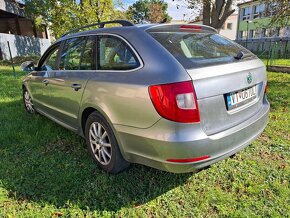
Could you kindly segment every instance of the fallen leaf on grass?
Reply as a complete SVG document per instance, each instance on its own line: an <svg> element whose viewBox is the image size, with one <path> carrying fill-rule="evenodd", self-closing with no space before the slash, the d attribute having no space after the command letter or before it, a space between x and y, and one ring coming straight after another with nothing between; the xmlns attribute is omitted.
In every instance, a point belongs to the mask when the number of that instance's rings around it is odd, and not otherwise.
<svg viewBox="0 0 290 218"><path fill-rule="evenodd" d="M59 217L63 216L63 213L61 212L54 212L52 216L54 218L55 217Z"/></svg>

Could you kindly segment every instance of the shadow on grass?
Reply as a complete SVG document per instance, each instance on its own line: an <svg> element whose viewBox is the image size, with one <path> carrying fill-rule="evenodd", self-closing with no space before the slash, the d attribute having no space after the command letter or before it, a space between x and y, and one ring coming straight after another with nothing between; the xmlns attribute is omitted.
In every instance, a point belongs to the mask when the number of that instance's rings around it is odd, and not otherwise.
<svg viewBox="0 0 290 218"><path fill-rule="evenodd" d="M139 165L133 165L126 171L117 175L109 175L98 169L91 159L86 149L84 140L80 137L61 127L44 117L39 115L30 115L26 113L22 107L22 102L19 100L0 105L0 122L1 126L0 135L0 181L2 186L9 191L10 197L20 200L25 200L37 202L41 205L52 204L58 207L63 207L75 204L84 210L88 207L92 210L106 210L115 211L123 207L128 207L137 206L147 202L185 182L191 174L173 174L160 171Z"/></svg>

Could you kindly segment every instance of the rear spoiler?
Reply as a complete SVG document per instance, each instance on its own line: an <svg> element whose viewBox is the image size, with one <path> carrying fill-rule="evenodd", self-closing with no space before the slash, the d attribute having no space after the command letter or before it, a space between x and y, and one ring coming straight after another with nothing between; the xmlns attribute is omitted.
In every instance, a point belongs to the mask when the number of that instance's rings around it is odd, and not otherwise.
<svg viewBox="0 0 290 218"><path fill-rule="evenodd" d="M218 33L218 31L214 28L209 26L197 24L158 24L156 25L150 25L147 29L146 27L145 31L150 32L166 32L170 31L177 32L205 32Z"/></svg>

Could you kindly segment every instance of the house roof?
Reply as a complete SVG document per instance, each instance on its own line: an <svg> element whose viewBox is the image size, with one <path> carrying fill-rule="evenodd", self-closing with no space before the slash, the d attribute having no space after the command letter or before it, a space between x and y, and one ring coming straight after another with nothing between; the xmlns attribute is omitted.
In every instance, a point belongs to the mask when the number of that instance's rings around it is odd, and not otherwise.
<svg viewBox="0 0 290 218"><path fill-rule="evenodd" d="M237 4L238 7L246 4L257 2L259 2L259 0L249 0L251 1L247 1L242 3Z"/></svg>

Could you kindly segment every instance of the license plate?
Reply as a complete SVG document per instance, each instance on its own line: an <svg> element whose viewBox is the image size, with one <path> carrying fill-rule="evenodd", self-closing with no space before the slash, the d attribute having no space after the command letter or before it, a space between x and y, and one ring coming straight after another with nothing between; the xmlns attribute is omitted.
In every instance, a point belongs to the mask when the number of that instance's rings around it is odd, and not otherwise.
<svg viewBox="0 0 290 218"><path fill-rule="evenodd" d="M254 86L246 89L245 89L234 92L228 93L227 96L227 102L228 110L231 110L237 108L250 102L254 100L257 96L257 85Z"/></svg>

